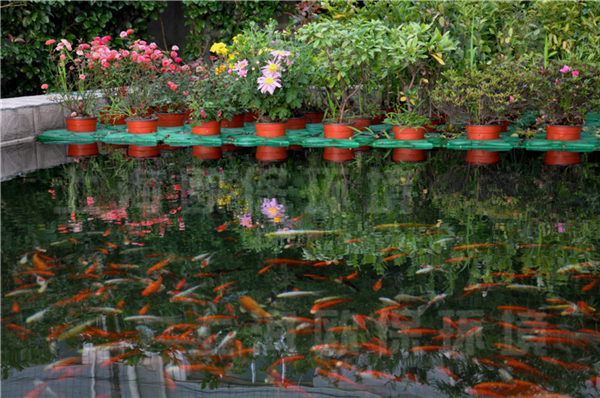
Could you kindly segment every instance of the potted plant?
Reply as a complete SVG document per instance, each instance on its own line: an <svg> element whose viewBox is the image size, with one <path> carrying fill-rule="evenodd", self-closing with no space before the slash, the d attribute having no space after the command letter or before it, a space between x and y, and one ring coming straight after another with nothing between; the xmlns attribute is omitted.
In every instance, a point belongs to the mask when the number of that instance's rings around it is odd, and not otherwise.
<svg viewBox="0 0 600 398"><path fill-rule="evenodd" d="M387 64L383 71L384 76L389 73L397 91L394 96L397 101L394 107L395 112L388 112L386 122L394 125L395 139L423 139L425 131L430 131L427 126L431 123L431 113L432 109L429 94L429 89L434 83L439 70L445 63L442 58L455 49L458 44L450 38L448 31L442 35L437 28L434 29L433 24L421 24L413 22L391 28L387 36L385 45Z"/></svg>
<svg viewBox="0 0 600 398"><path fill-rule="evenodd" d="M527 94L527 75L514 61L483 66L477 69L457 70L451 70L443 74L445 81L441 83L433 90L431 94L434 105L450 118L467 124L467 138L475 140L493 140L499 138L501 128L500 121L518 114L529 102Z"/></svg>
<svg viewBox="0 0 600 398"><path fill-rule="evenodd" d="M335 20L308 24L297 31L300 39L307 42L319 51L314 60L314 66L317 70L321 81L325 84L328 104L327 115L329 119L324 124L325 137L347 139L352 137L354 124L351 100L368 81L372 76L370 67L381 54L386 28L382 21L371 21L361 20L346 24Z"/></svg>
<svg viewBox="0 0 600 398"><path fill-rule="evenodd" d="M154 60L160 62L159 74L152 83L154 96L153 106L158 120L158 127L180 127L184 125L186 105L186 98L189 91L191 69L186 65L181 65L181 59L177 55L178 46L173 46L170 54L164 53L159 57L157 52L153 53L158 57Z"/></svg>
<svg viewBox="0 0 600 398"><path fill-rule="evenodd" d="M307 55L304 50L305 44L276 30L276 21L271 20L264 29L259 29L257 25L253 24L240 36L236 37L231 49L233 67L229 70L239 79L240 101L248 109L255 110L258 114L258 119L255 125L258 137L279 137L285 135L287 119L292 115L292 109L300 108L309 82L306 73Z"/></svg>
<svg viewBox="0 0 600 398"><path fill-rule="evenodd" d="M235 91L238 87L234 84L237 77L232 73L228 73L229 67L223 59L215 59L211 67L204 64L200 64L196 66L194 77L189 88L189 94L187 97L187 105L190 111L192 133L198 135L220 135L221 121L229 119L236 113L236 109L230 106L231 98L236 95Z"/></svg>
<svg viewBox="0 0 600 398"><path fill-rule="evenodd" d="M532 90L535 94L533 98L542 115L539 120L546 123L546 140L576 140L580 138L583 121L587 113L596 107L600 97L600 69L597 64L574 61L560 61L556 60L550 62L547 68L540 68L534 73Z"/></svg>
<svg viewBox="0 0 600 398"><path fill-rule="evenodd" d="M110 36L101 39L97 38L90 43L71 44L67 39L61 39L55 47L53 45L57 42L53 39L46 41L46 45L53 46L50 51L50 57L56 65L56 69L53 82L40 86L44 90L53 90L47 93L48 99L61 104L61 109L67 109L70 115L66 117L67 130L73 132L91 132L96 131L97 120L96 105L98 98L96 91L100 83L99 76L95 67L101 60L97 57L92 57L92 52L110 42ZM70 144L68 148L68 156L91 156L99 154L97 142L85 144Z"/></svg>

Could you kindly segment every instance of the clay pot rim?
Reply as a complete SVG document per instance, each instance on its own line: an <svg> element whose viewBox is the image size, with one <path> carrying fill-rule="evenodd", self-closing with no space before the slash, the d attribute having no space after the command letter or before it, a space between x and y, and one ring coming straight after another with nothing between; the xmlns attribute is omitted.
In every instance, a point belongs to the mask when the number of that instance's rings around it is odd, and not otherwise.
<svg viewBox="0 0 600 398"><path fill-rule="evenodd" d="M372 118L372 116L364 116L360 115L362 116L353 117L353 120L371 120Z"/></svg>
<svg viewBox="0 0 600 398"><path fill-rule="evenodd" d="M158 117L157 117L150 119L133 119L130 117L129 117L124 120L127 122L136 122L153 121L158 121Z"/></svg>
<svg viewBox="0 0 600 398"><path fill-rule="evenodd" d="M176 112L172 113L168 112L155 112L156 114L163 115L185 115L186 112L184 111L182 112Z"/></svg>
<svg viewBox="0 0 600 398"><path fill-rule="evenodd" d="M393 128L400 128L404 129L400 131L402 131L406 129L426 129L426 127L421 125L417 126L408 126L396 125L392 125Z"/></svg>
<svg viewBox="0 0 600 398"><path fill-rule="evenodd" d="M579 125L554 125L548 124L550 125L546 125L546 127L554 127L571 128L583 128L584 125L583 124Z"/></svg>
<svg viewBox="0 0 600 398"><path fill-rule="evenodd" d="M502 123L497 123L493 124L487 124L481 125L473 124L469 124L466 126L479 127L493 127L502 126Z"/></svg>
<svg viewBox="0 0 600 398"><path fill-rule="evenodd" d="M292 117L288 118L288 121L294 119L298 119L309 118L305 115L297 117ZM259 123L262 124L267 124L265 123Z"/></svg>
<svg viewBox="0 0 600 398"><path fill-rule="evenodd" d="M345 123L325 122L325 121L321 124L326 125L332 125L345 126L349 126L357 124L355 123L357 122Z"/></svg>
<svg viewBox="0 0 600 398"><path fill-rule="evenodd" d="M267 123L263 122L256 121L253 123L258 124L264 125L271 124L283 124L287 123L287 120L286 120L282 122L265 122Z"/></svg>
<svg viewBox="0 0 600 398"><path fill-rule="evenodd" d="M98 116L93 116L91 117L65 117L65 119L76 120L85 120L98 119Z"/></svg>

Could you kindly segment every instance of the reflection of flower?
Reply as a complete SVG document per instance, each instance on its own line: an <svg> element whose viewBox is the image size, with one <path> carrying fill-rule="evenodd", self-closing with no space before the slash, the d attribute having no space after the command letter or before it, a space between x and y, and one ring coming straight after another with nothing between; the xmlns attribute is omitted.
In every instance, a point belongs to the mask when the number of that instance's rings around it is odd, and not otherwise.
<svg viewBox="0 0 600 398"><path fill-rule="evenodd" d="M273 219L277 218L281 218L284 212L284 206L277 203L277 199L272 199L270 200L265 198L262 207L262 213L268 217Z"/></svg>
<svg viewBox="0 0 600 398"><path fill-rule="evenodd" d="M244 214L244 215L240 217L240 225L245 226L243 227L248 227L252 226L252 223L251 214Z"/></svg>

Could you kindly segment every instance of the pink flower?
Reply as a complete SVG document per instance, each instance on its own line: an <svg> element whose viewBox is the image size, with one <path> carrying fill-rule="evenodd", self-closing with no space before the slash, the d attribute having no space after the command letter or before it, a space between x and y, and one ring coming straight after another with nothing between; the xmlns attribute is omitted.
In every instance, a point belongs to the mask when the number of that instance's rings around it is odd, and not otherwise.
<svg viewBox="0 0 600 398"><path fill-rule="evenodd" d="M44 90L48 89L48 84L42 84L41 87L42 90Z"/></svg>
<svg viewBox="0 0 600 398"><path fill-rule="evenodd" d="M509 98L511 102L514 101L514 97L512 96L509 97Z"/></svg>
<svg viewBox="0 0 600 398"><path fill-rule="evenodd" d="M180 48L176 45L173 45L172 47L172 51L178 51L179 49Z"/></svg>
<svg viewBox="0 0 600 398"><path fill-rule="evenodd" d="M78 50L76 51L77 55L82 56L84 55L84 52L82 50Z"/></svg>
<svg viewBox="0 0 600 398"><path fill-rule="evenodd" d="M72 51L72 48L70 42L69 43L66 39L62 39L61 41L64 46L69 50L67 51Z"/></svg>
<svg viewBox="0 0 600 398"><path fill-rule="evenodd" d="M262 76L257 79L257 83L259 84L258 88L262 94L268 93L273 95L276 88L281 87L280 80L276 77L272 77Z"/></svg>
<svg viewBox="0 0 600 398"><path fill-rule="evenodd" d="M126 32L128 35L134 33L134 30L132 29L128 29Z"/></svg>
<svg viewBox="0 0 600 398"><path fill-rule="evenodd" d="M174 62L179 63L183 60L179 57L175 57Z"/></svg>
<svg viewBox="0 0 600 398"><path fill-rule="evenodd" d="M126 31L122 31L120 34L120 37L123 38L127 37L127 33Z"/></svg>
<svg viewBox="0 0 600 398"><path fill-rule="evenodd" d="M170 65L171 61L168 59L163 59L162 62L162 66L164 67L168 67Z"/></svg>
<svg viewBox="0 0 600 398"><path fill-rule="evenodd" d="M72 112L70 116L70 117L74 117L77 116L77 112Z"/></svg>
<svg viewBox="0 0 600 398"><path fill-rule="evenodd" d="M67 57L63 54L61 54L60 57L60 59L64 61L66 58Z"/></svg>
<svg viewBox="0 0 600 398"><path fill-rule="evenodd" d="M102 61L101 65L106 68L110 66L110 64L108 62L104 61Z"/></svg>
<svg viewBox="0 0 600 398"><path fill-rule="evenodd" d="M567 65L564 65L562 69L560 69L560 71L561 73L565 74L571 70Z"/></svg>
<svg viewBox="0 0 600 398"><path fill-rule="evenodd" d="M174 50L172 53L171 51L171 56L172 58L176 58L177 56L177 54Z"/></svg>
<svg viewBox="0 0 600 398"><path fill-rule="evenodd" d="M239 71L238 74L241 77L246 77L247 75L247 70L243 69Z"/></svg>
<svg viewBox="0 0 600 398"><path fill-rule="evenodd" d="M575 77L577 77L579 75L579 71L575 70L572 71L572 76Z"/></svg>
<svg viewBox="0 0 600 398"><path fill-rule="evenodd" d="M553 99L553 102L557 102L557 99Z"/></svg>
<svg viewBox="0 0 600 398"><path fill-rule="evenodd" d="M85 80L86 76L83 74L82 74L79 76L80 80Z"/></svg>
<svg viewBox="0 0 600 398"><path fill-rule="evenodd" d="M173 90L175 90L179 87L175 84L171 84L173 85L170 85L170 88Z"/></svg>
<svg viewBox="0 0 600 398"><path fill-rule="evenodd" d="M111 39L111 36L106 36L101 39L101 40L103 44L107 44Z"/></svg>
<svg viewBox="0 0 600 398"><path fill-rule="evenodd" d="M77 63L81 62L81 59L77 58L73 60L75 61L73 62Z"/></svg>
<svg viewBox="0 0 600 398"><path fill-rule="evenodd" d="M55 40L54 39L50 39L46 41L45 44L46 45L50 45L55 43Z"/></svg>

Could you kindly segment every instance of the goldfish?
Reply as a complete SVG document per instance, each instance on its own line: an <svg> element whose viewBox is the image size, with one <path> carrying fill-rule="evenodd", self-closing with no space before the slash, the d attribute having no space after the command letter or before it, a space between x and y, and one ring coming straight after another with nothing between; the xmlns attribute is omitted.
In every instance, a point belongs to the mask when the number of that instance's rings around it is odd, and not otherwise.
<svg viewBox="0 0 600 398"><path fill-rule="evenodd" d="M192 262L196 261L200 261L211 255L211 254L215 252L207 252L196 256L191 259Z"/></svg>
<svg viewBox="0 0 600 398"><path fill-rule="evenodd" d="M283 293L277 295L277 298L291 298L307 296L315 296L319 293L318 292L310 291L292 291Z"/></svg>
<svg viewBox="0 0 600 398"><path fill-rule="evenodd" d="M469 256L471 257L467 257L451 258L444 261L447 263L451 263L476 259L479 257L477 256Z"/></svg>
<svg viewBox="0 0 600 398"><path fill-rule="evenodd" d="M248 296L244 296L239 299L239 303L242 308L256 318L271 318L272 316L263 310L258 304L255 300Z"/></svg>
<svg viewBox="0 0 600 398"><path fill-rule="evenodd" d="M296 362L305 358L303 355L292 355L294 356L289 356L281 358L275 361L269 368L269 369L273 369L279 365L283 364L290 363L290 364Z"/></svg>
<svg viewBox="0 0 600 398"><path fill-rule="evenodd" d="M338 299L340 300L335 300L323 303L324 302L320 302L316 304L311 308L310 313L312 314L316 314L319 310L331 307L339 304L345 302L352 301L349 299Z"/></svg>
<svg viewBox="0 0 600 398"><path fill-rule="evenodd" d="M506 358L504 362L507 365L517 371L534 375L541 378L546 378L544 374L538 370L532 367L512 358Z"/></svg>
<svg viewBox="0 0 600 398"><path fill-rule="evenodd" d="M444 351L448 351L452 350L452 347L431 345L432 346L424 346L414 347L409 350L409 352L423 353L427 353Z"/></svg>
<svg viewBox="0 0 600 398"><path fill-rule="evenodd" d="M106 255L110 254L109 253L108 250L107 250L103 248L92 248L92 250L96 250L101 252Z"/></svg>
<svg viewBox="0 0 600 398"><path fill-rule="evenodd" d="M398 224L388 224L378 225L373 228L378 229L386 229L404 227L438 227L438 224L430 224L410 223L400 223Z"/></svg>
<svg viewBox="0 0 600 398"><path fill-rule="evenodd" d="M159 275L159 278L154 282L149 285L143 290L142 295L143 296L145 296L156 293L158 292L162 284L162 276Z"/></svg>
<svg viewBox="0 0 600 398"><path fill-rule="evenodd" d="M224 321L237 320L238 316L217 315L213 315L211 316L206 316L200 317L195 320L198 322L205 322L203 323L214 322Z"/></svg>
<svg viewBox="0 0 600 398"><path fill-rule="evenodd" d="M39 257L38 253L35 253L32 259L32 264L36 270L44 270L50 267Z"/></svg>
<svg viewBox="0 0 600 398"><path fill-rule="evenodd" d="M327 261L315 263L312 265L315 267L320 267L329 266L335 264L343 264L346 262L343 260L329 260L331 261Z"/></svg>
<svg viewBox="0 0 600 398"><path fill-rule="evenodd" d="M140 315L130 316L123 319L126 321L137 321L148 322L165 323L169 323L173 322L174 319L171 317L162 317L150 315L145 314L147 315Z"/></svg>
<svg viewBox="0 0 600 398"><path fill-rule="evenodd" d="M504 285L501 283L481 283L464 288L465 291L476 291L489 290L493 288L499 287Z"/></svg>
<svg viewBox="0 0 600 398"><path fill-rule="evenodd" d="M149 269L148 269L146 273L149 275L153 272L159 271L160 270L164 267L176 257L176 255L172 255L166 259L156 264L152 267Z"/></svg>
<svg viewBox="0 0 600 398"><path fill-rule="evenodd" d="M258 274L261 274L266 272L272 267L273 267L274 264L270 264L258 271Z"/></svg>
<svg viewBox="0 0 600 398"><path fill-rule="evenodd" d="M384 262L391 261L397 258L403 257L408 255L411 253L400 253L402 254L398 254L387 257L381 260Z"/></svg>
<svg viewBox="0 0 600 398"><path fill-rule="evenodd" d="M595 280L583 287L581 289L582 292L586 292L594 288L597 283L597 280Z"/></svg>
<svg viewBox="0 0 600 398"><path fill-rule="evenodd" d="M473 244L462 246L458 246L451 249L453 250L476 250L488 248L493 247L503 246L505 244L503 243L484 243L480 244Z"/></svg>
<svg viewBox="0 0 600 398"><path fill-rule="evenodd" d="M346 243L357 243L366 242L366 240L364 239L350 239L343 242Z"/></svg>
<svg viewBox="0 0 600 398"><path fill-rule="evenodd" d="M493 346L500 350L504 351L509 352L514 355L517 355L528 356L528 353L515 347L511 345L500 343L494 343Z"/></svg>
<svg viewBox="0 0 600 398"><path fill-rule="evenodd" d="M359 329L355 327L345 326L339 326L341 327L337 327L329 328L327 331L334 333L339 333L354 332L359 330Z"/></svg>
<svg viewBox="0 0 600 398"><path fill-rule="evenodd" d="M388 349L379 345L371 343L357 343L361 348L372 353L374 353L379 355L390 356L392 352Z"/></svg>
<svg viewBox="0 0 600 398"><path fill-rule="evenodd" d="M373 288L374 288L375 291L377 291L381 288L383 279L385 278L383 277L381 277L375 284Z"/></svg>
<svg viewBox="0 0 600 398"><path fill-rule="evenodd" d="M546 336L542 337L530 336L523 336L523 340L524 339L530 342L535 343L552 346L559 345L563 345L578 346L587 352L587 347L585 343L580 341L574 341L576 340L560 337L552 337Z"/></svg>
<svg viewBox="0 0 600 398"><path fill-rule="evenodd" d="M50 308L47 308L34 314L26 319L26 323L30 323L35 322L41 320L49 309Z"/></svg>
<svg viewBox="0 0 600 398"><path fill-rule="evenodd" d="M388 380L392 380L400 382L401 378L381 372L370 370L362 370L364 371L359 371L355 373L363 379L375 379L379 380L381 379Z"/></svg>
<svg viewBox="0 0 600 398"><path fill-rule="evenodd" d="M83 323L79 324L72 328L68 330L61 333L58 337L59 340L63 340L77 335L86 330L87 328L98 320L98 318L94 318Z"/></svg>
<svg viewBox="0 0 600 398"><path fill-rule="evenodd" d="M317 374L323 377L330 379L335 384L339 383L341 381L347 384L359 389L363 389L364 387L358 384L343 376L336 373L326 371L322 369L318 368L316 370Z"/></svg>
<svg viewBox="0 0 600 398"><path fill-rule="evenodd" d="M238 282L236 281L231 281L233 282L229 282L216 287L213 290L213 292L218 292L216 291L222 290Z"/></svg>
<svg viewBox="0 0 600 398"><path fill-rule="evenodd" d="M328 230L330 231L322 230L281 230L279 231L265 234L265 237L286 237L300 235L306 235L310 236L328 234L336 234L342 231L338 231Z"/></svg>
<svg viewBox="0 0 600 398"><path fill-rule="evenodd" d="M216 253L217 252L213 252L212 254L202 261L201 266L201 268L205 268L206 267L210 264L213 257Z"/></svg>
<svg viewBox="0 0 600 398"><path fill-rule="evenodd" d="M424 274L429 273L433 271L437 271L447 273L447 271L442 269L441 270L441 266L434 266L436 267L429 265L422 265L420 269L416 271L416 274Z"/></svg>

